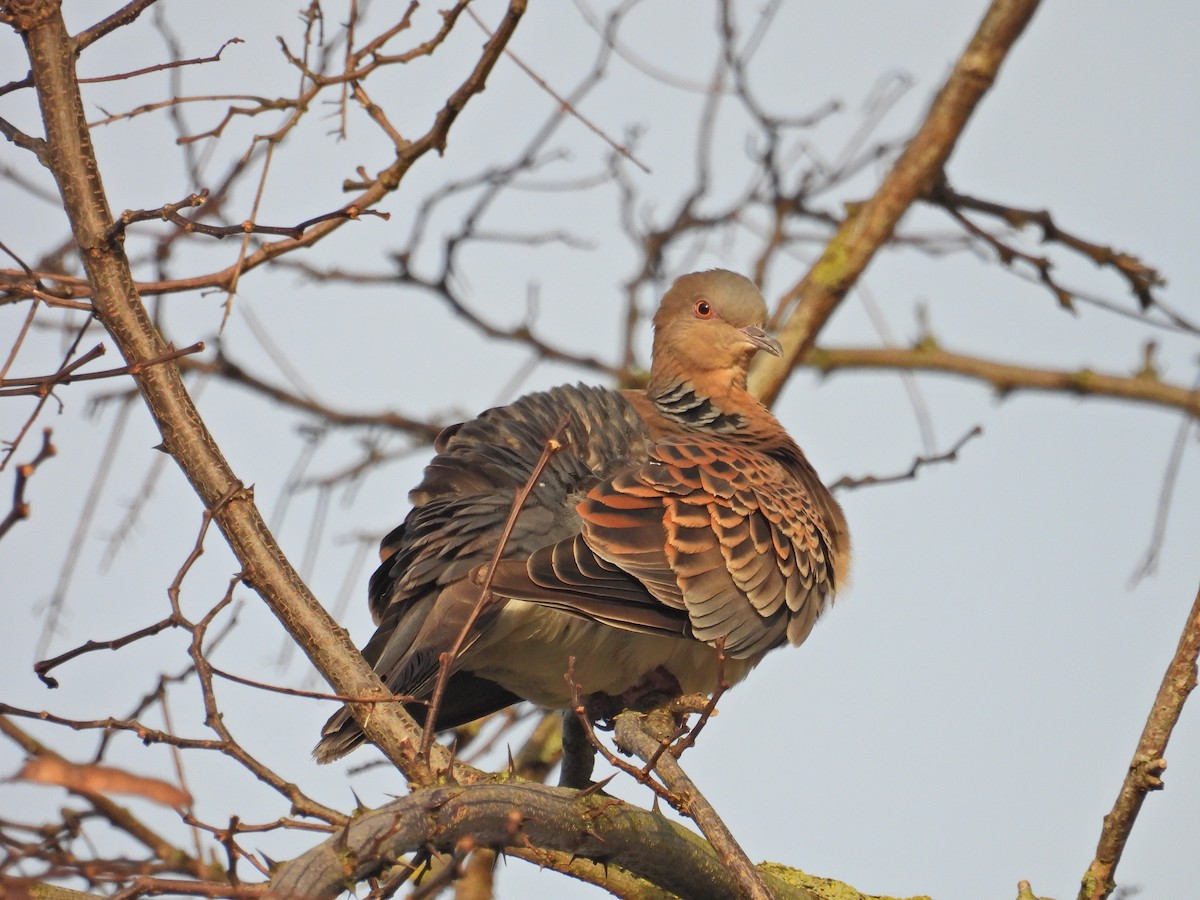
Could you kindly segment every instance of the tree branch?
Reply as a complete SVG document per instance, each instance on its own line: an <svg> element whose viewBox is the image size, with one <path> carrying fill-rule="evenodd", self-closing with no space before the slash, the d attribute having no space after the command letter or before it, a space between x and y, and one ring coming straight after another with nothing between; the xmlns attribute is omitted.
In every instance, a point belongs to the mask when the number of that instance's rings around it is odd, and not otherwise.
<svg viewBox="0 0 1200 900"><path fill-rule="evenodd" d="M260 595L339 694L381 699L391 695L340 628L322 608L276 544L251 495L233 473L187 392L174 362L136 370L135 379L161 433L163 448L178 462L244 567L245 579ZM51 0L36 0L22 4L0 3L0 11L11 15L25 42L46 130L47 158L71 223L73 235L93 291L95 311L130 366L163 357L170 351L137 295L128 261L121 247L106 237L113 220L90 138L74 67L74 43L66 30L59 5ZM430 132L407 154L403 154L367 193L382 195L396 186L402 176L427 149L444 147L447 131L469 99L480 90L524 11L524 0L513 0L507 15L467 80L453 93ZM418 760L419 728L393 704L352 704L364 730L394 763L411 778L425 780L432 776ZM303 238L260 250L266 259L337 226L338 222L325 222L308 231ZM449 754L437 747L433 768L449 768Z"/></svg>
<svg viewBox="0 0 1200 900"><path fill-rule="evenodd" d="M373 876L403 854L429 846L439 851L450 851L463 838L473 838L477 845L508 849L511 854L538 858L532 847L557 849L577 858L620 867L635 877L623 883L635 889L639 878L657 887L648 890L644 884L634 892L617 891L621 897L664 897L664 892L693 900L739 897L737 884L702 838L661 816L602 795L580 798L574 790L529 784L479 785L425 789L358 817L344 830L296 859L282 865L270 886L282 896L334 897L348 884ZM771 887L777 897L817 900L813 894L772 877ZM623 880L620 871L609 867L607 879Z"/></svg>
<svg viewBox="0 0 1200 900"><path fill-rule="evenodd" d="M1200 417L1200 390L1164 382L1146 370L1133 376L1122 376L1095 372L1087 369L1068 371L1019 366L946 351L927 341L912 348L814 348L805 355L804 363L825 373L848 369L887 369L942 372L972 378L986 382L1002 395L1021 390L1068 393L1083 396L1108 397L1181 410L1195 417Z"/></svg>
<svg viewBox="0 0 1200 900"><path fill-rule="evenodd" d="M735 896L759 900L772 900L772 892L768 887L761 872L756 869L714 808L685 773L673 753L663 751L674 735L674 718L668 710L659 709L647 716L631 711L617 715L615 736L618 746L637 755L658 773L673 795L673 805L694 820L709 841L735 885Z"/></svg>
<svg viewBox="0 0 1200 900"><path fill-rule="evenodd" d="M1078 900L1105 900L1116 887L1113 875L1147 793L1164 787L1160 776L1167 766L1164 757L1167 744L1189 694L1197 684L1197 662L1200 657L1200 592L1198 592L1188 616L1174 656L1168 667L1153 704L1114 806L1105 819L1095 856L1082 880Z"/></svg>
<svg viewBox="0 0 1200 900"><path fill-rule="evenodd" d="M890 238L901 216L937 181L972 113L996 78L1000 66L1036 10L1039 0L994 0L984 18L931 107L920 128L869 201L848 215L816 264L780 301L779 310L793 309L776 333L785 348L782 359L761 355L750 379L750 390L769 406L775 401L789 373L814 345L817 335L878 251Z"/></svg>

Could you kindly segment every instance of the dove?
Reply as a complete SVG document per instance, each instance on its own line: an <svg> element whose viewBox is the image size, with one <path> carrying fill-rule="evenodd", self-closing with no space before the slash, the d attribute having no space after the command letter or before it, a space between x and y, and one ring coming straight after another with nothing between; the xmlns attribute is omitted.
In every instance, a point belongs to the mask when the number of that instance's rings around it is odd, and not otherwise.
<svg viewBox="0 0 1200 900"><path fill-rule="evenodd" d="M782 355L781 345L764 330L767 308L754 282L731 271L716 269L679 276L655 312L651 372L642 391L567 385L527 396L442 431L421 482L410 492L411 512L381 543L382 563L369 582L369 601L377 630L361 652L393 693L414 698L405 708L423 723L443 656L459 645L436 717L436 729L452 728L524 700L550 709L571 707L568 661L580 693L611 714L649 693L713 693L720 679L735 685L773 648L801 644L848 577L851 543L843 512L801 450L770 411L747 391L747 371L756 352ZM314 756L323 763L337 759L364 741L358 725L344 707L327 722ZM530 490L492 567L516 494ZM542 470L537 465L552 440L556 442Z"/></svg>

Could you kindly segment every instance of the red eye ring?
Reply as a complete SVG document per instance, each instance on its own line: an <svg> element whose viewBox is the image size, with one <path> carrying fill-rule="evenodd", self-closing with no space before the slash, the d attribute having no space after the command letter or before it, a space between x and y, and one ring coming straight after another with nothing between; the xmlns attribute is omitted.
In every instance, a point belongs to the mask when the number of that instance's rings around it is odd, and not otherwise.
<svg viewBox="0 0 1200 900"><path fill-rule="evenodd" d="M703 298L698 298L693 305L694 313L698 318L705 319L709 319L713 317L714 313L711 305L709 301Z"/></svg>

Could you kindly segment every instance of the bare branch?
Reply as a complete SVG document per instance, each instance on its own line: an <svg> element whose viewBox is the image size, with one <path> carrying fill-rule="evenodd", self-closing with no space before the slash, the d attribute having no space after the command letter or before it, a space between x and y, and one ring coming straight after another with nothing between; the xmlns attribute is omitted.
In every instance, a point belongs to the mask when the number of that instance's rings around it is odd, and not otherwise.
<svg viewBox="0 0 1200 900"><path fill-rule="evenodd" d="M1200 391L1193 388L1162 382L1154 374L1143 372L1125 377L1084 369L1073 371L1034 368L1009 364L942 350L933 340L926 340L912 348L816 348L807 353L803 363L825 373L850 369L887 369L940 372L972 378L988 383L1001 395L1027 390L1128 400L1183 411L1194 417L1200 416Z"/></svg>
<svg viewBox="0 0 1200 900"><path fill-rule="evenodd" d="M9 512L0 523L0 538L1 540L16 523L29 517L31 508L24 495L29 481L41 464L56 454L57 450L51 441L52 429L46 428L43 432L43 443L38 452L30 462L18 466L15 475L12 506Z"/></svg>
<svg viewBox="0 0 1200 900"><path fill-rule="evenodd" d="M907 471L885 476L868 475L859 477L844 476L830 485L831 490L849 489L914 480L921 469L929 465L956 461L960 451L969 441L984 434L981 426L976 425L959 439L949 450L939 454L917 456Z"/></svg>
<svg viewBox="0 0 1200 900"><path fill-rule="evenodd" d="M203 64L219 61L223 52L229 45L244 43L241 38L234 37L226 40L212 56L206 57L172 61L112 75L77 79L80 84L91 83L99 83L125 80L142 75L178 67Z"/></svg>
<svg viewBox="0 0 1200 900"><path fill-rule="evenodd" d="M848 217L826 248L819 262L780 300L780 309L791 310L777 333L785 349L782 359L761 355L750 379L750 389L768 405L773 403L792 368L811 350L822 327L865 269L879 248L890 238L900 217L939 177L971 115L996 78L999 68L1037 9L1038 0L994 0L915 135L872 197Z"/></svg>
<svg viewBox="0 0 1200 900"><path fill-rule="evenodd" d="M1198 592L1184 626L1177 649L1168 667L1153 704L1114 806L1105 819L1095 856L1082 880L1078 900L1105 900L1116 887L1113 876L1147 793L1164 788L1160 776L1166 768L1165 751L1172 732L1180 717L1184 703L1197 682L1197 661L1200 656L1200 592Z"/></svg>
<svg viewBox="0 0 1200 900"><path fill-rule="evenodd" d="M1009 262L1015 255L1034 265L1043 281L1057 292L1063 290L1050 278L1048 262L1016 251L1004 245L987 233L977 229L962 214L963 210L975 211L1000 219L1011 227L1021 229L1031 226L1040 227L1042 243L1058 243L1088 258L1098 266L1112 268L1124 278L1143 311L1155 305L1153 290L1164 285L1165 281L1158 270L1143 263L1135 256L1079 237L1060 228L1049 211L1025 209L1001 204L958 193L944 181L932 188L926 200L945 209L994 246L1000 254L1002 262Z"/></svg>
<svg viewBox="0 0 1200 900"><path fill-rule="evenodd" d="M615 737L618 746L642 759L659 774L672 797L671 803L682 813L693 819L707 838L736 885L735 895L753 900L772 900L774 895L716 811L682 769L673 754L663 752L670 744L677 732L671 710L659 710L649 715L627 712L617 715Z"/></svg>
<svg viewBox="0 0 1200 900"><path fill-rule="evenodd" d="M509 855L541 861L545 858L536 848L552 848L574 856L566 874L599 883L620 897L665 898L664 892L697 900L739 897L738 886L708 845L693 833L656 815L602 795L579 799L577 791L529 784L478 785L424 789L354 819L345 830L307 853L281 866L271 883L272 890L288 896L332 897L344 889L347 878L357 882L381 871L390 861L427 845L446 853L468 835L481 845L504 848ZM769 879L777 900L815 900L815 894L773 878ZM658 888L648 893L626 874Z"/></svg>
<svg viewBox="0 0 1200 900"><path fill-rule="evenodd" d="M246 582L255 588L339 692L348 696L382 697L390 694L300 579L268 531L251 496L230 469L186 391L177 365L170 363L137 370L135 377L162 434L164 449L179 462L243 565ZM94 294L95 311L132 367L170 352L140 303L126 257L112 252L105 236L112 220L85 123L79 89L74 77L72 45L56 3L41 0L22 13L22 36L34 68L34 80L45 119L50 160ZM389 168L356 206L366 208L397 185L416 159L429 150L443 147L449 130L462 108L482 87L524 11L524 0L512 0L508 13L466 80L454 91L429 132ZM366 731L397 766L414 775L426 770L418 755L420 738L414 722L391 704L378 705L388 714L370 714L358 704L350 706ZM294 241L264 247L250 257L269 258L324 234L338 223L325 221ZM450 763L443 752L437 760L443 769Z"/></svg>

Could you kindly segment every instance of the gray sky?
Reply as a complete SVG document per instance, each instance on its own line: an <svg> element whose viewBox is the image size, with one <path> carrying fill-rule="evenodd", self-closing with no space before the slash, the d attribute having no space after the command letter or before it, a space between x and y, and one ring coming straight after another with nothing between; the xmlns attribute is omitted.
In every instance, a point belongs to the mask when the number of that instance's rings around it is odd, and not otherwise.
<svg viewBox="0 0 1200 900"><path fill-rule="evenodd" d="M877 893L955 898L1012 897L1022 877L1042 896L1074 896L1197 587L1200 480L1194 429L1187 445L1157 575L1128 586L1149 544L1178 415L1106 401L1018 394L1000 403L981 385L928 376L918 379L942 451L977 423L985 429L954 464L925 469L916 481L841 494L857 548L853 585L801 649L775 652L733 693L683 763L755 860L773 859ZM1040 10L956 150L947 174L963 193L1052 211L1061 227L1138 255L1170 280L1161 299L1197 320L1196 226L1200 9L1192 4L1059 1ZM424 415L469 415L494 403L527 357L516 347L493 348L419 293L306 286L293 276L254 275L244 281L224 343L232 356L277 382L283 378L251 334L243 309L254 315L327 403ZM1197 340L1084 306L1070 316L1041 288L965 253L939 258L888 250L869 269L863 283L900 344L916 338L919 304L943 347L1029 365L1133 373L1152 339L1162 377L1183 385L1196 378ZM835 159L883 75L905 73L913 84L880 125L880 136L909 135L983 12L984 3L784 3L753 64L754 86L769 109L801 115L836 96L846 108L811 133L814 152ZM168 635L115 654L94 654L61 669L61 690L49 694L31 674L32 650L115 407L85 418L86 399L103 387L65 390L66 414L46 416L61 451L31 483L32 516L0 543L0 568L9 615L0 670L5 702L85 717L126 714L157 673L184 667L183 638ZM572 349L615 360L619 287L634 266L609 190L577 196L518 194L499 204L486 224L530 233L569 228L592 247L476 247L460 280L474 308L491 321L512 325L525 315L527 285L539 285L539 328ZM172 463L109 568L100 570L110 535L157 457L145 409L136 403L95 525L79 544L64 620L50 652L126 632L167 614L165 588L193 543L201 508ZM429 185L510 159L554 103L506 60L454 130L445 160L425 159L385 206L393 220L351 223L304 260L385 271ZM825 478L904 471L923 447L914 414L896 376L844 373L824 380L798 373L775 408ZM690 180L698 102L619 63L581 111L615 138L640 125L637 153L652 173L632 173L649 217L664 218ZM1150 900L1193 895L1200 800L1200 716L1188 708L1169 747L1165 790L1148 798L1117 876ZM274 34L298 34L292 4L208 3L202 16L182 4L163 4L189 55L202 56L237 34L223 64L188 71L184 91L288 92L296 79L278 62ZM425 453L379 469L353 495L335 494L308 581L329 606L350 578L352 597L342 620L360 643L371 633L364 600L369 559L350 572L356 534L381 533L401 520ZM325 134L332 121L316 121L280 149L259 220L287 224L339 206L341 178L388 163L386 148L359 114L346 144ZM344 764L317 770L308 754L330 706L226 687L221 690L230 725L264 759L327 803L351 805ZM199 405L237 472L270 515L296 456L295 420L234 388L209 384ZM165 118L99 129L97 146L113 208L156 207L198 188L183 177ZM676 76L703 84L710 73L712 10L679 0L640 7L623 33L629 49ZM592 36L573 4L533 3L512 48L559 91L569 90L590 65ZM238 630L213 661L250 677L314 687L305 661L277 662L285 638L254 596L245 594ZM214 760L188 760L193 787L214 785L196 812L213 822L254 802L264 822L286 810ZM0 239L30 258L64 234L61 213L0 180L0 207L16 209ZM424 122L448 77L433 64L375 98L403 128ZM168 335L179 344L213 338L224 296L185 294L166 301ZM145 29L105 40L83 58L86 76L155 63L163 51ZM501 877L500 896L592 897L596 891L513 860ZM215 534L183 594L193 614L215 603L235 565ZM555 140L574 154L542 174L560 180L596 171L608 149L582 126L568 122ZM744 184L746 123L732 114L720 121L717 180L728 195ZM859 293L838 311L821 341L837 346L879 344ZM1063 281L1130 307L1119 279L1051 250ZM88 91L86 101L113 111L167 96L164 77ZM755 244L745 232L674 265L749 267ZM316 496L297 497L278 530L286 550L303 560ZM54 808L55 790L0 783L0 809ZM238 251L232 240L187 252L173 275L230 264ZM30 375L58 362L59 339L36 334L12 372ZM363 802L376 806L401 789L396 774L377 769L351 780ZM596 376L567 366L540 365L520 383L523 391ZM119 760L170 777L169 756L127 740ZM311 471L329 474L351 459L353 438L323 443ZM773 269L764 290L770 302L800 277L809 259L790 259ZM204 734L192 692L180 691L171 711L181 732ZM823 205L867 197L883 171L870 168ZM0 36L1 81L25 73L8 32ZM0 404L0 436L10 438L29 411L21 401ZM952 232L950 220L922 209L904 227ZM265 835L255 846L277 859L306 845ZM23 100L3 98L0 113L33 127ZM218 106L187 112L194 131L216 124ZM617 779L613 792L646 806L649 792ZM16 770L20 754L0 742L0 775ZM75 28L95 15L95 4L67 4ZM23 310L0 310L0 333L14 333ZM26 156L4 143L0 164L28 167ZM429 245L415 260L431 272L438 248ZM482 40L466 27L460 45L471 54ZM759 4L736 3L745 28ZM450 229L461 204L434 223ZM92 744L68 736L82 760ZM479 7L495 23L500 6Z"/></svg>

